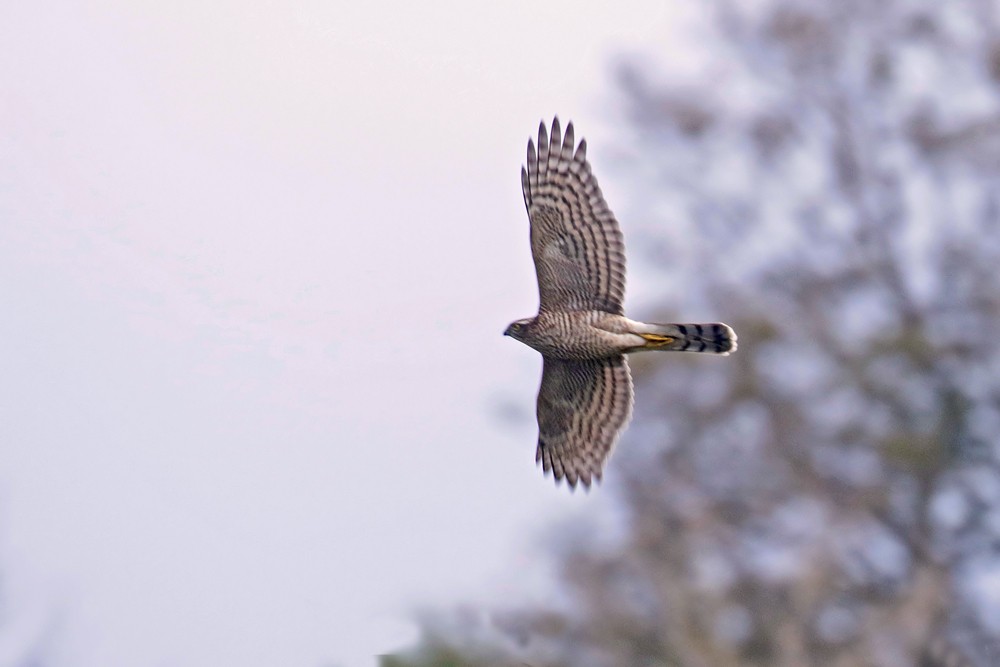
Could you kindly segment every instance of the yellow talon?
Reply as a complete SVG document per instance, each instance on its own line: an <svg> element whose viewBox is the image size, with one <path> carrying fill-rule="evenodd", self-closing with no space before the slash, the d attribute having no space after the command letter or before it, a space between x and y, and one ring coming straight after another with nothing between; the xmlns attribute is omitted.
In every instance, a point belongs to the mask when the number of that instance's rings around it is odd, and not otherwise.
<svg viewBox="0 0 1000 667"><path fill-rule="evenodd" d="M672 337L649 333L640 333L639 335L649 343L644 347L651 348L657 348L666 346L671 344L676 340Z"/></svg>

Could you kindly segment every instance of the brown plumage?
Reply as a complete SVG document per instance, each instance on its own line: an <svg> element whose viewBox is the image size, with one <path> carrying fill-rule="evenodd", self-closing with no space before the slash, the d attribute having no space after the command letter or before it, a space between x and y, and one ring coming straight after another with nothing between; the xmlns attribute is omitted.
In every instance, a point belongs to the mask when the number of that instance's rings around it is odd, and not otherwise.
<svg viewBox="0 0 1000 667"><path fill-rule="evenodd" d="M539 315L512 323L504 333L543 353L543 372L537 403L539 434L536 457L546 473L552 471L557 481L565 478L572 487L581 481L585 487L602 475L603 466L632 412L632 383L625 354L641 350L676 350L727 354L736 349L736 336L726 324L646 324L625 318L623 308L626 263L623 237L616 219L604 199L586 157L586 141L576 146L572 122L562 137L558 117L552 122L550 142L544 123L539 126L537 151L529 139L526 168L522 168L522 189L531 227L531 246L539 287Z"/></svg>

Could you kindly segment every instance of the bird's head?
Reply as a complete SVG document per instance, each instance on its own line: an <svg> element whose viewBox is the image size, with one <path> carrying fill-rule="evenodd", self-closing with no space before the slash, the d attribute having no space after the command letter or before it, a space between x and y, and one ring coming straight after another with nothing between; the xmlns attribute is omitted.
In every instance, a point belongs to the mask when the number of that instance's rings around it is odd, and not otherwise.
<svg viewBox="0 0 1000 667"><path fill-rule="evenodd" d="M533 320L533 318L527 318L519 320L513 322L505 329L504 334L505 336L509 336L517 340L523 340L523 335L527 328Z"/></svg>

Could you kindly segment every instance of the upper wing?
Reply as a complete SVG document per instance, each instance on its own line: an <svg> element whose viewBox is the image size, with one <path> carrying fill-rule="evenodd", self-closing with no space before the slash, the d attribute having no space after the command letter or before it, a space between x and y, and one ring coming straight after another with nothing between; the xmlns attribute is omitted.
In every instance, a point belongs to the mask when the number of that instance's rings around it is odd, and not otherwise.
<svg viewBox="0 0 1000 667"><path fill-rule="evenodd" d="M557 481L565 477L573 488L578 480L588 487L593 478L600 479L603 466L610 454L620 432L630 419L633 401L631 377L625 355L597 360L572 361L543 357L543 374L537 402L539 433L536 462L540 461L546 474L552 469Z"/></svg>
<svg viewBox="0 0 1000 667"><path fill-rule="evenodd" d="M539 288L541 311L576 310L601 310L622 315L625 280L625 255L623 239L618 223L606 203L586 158L586 141L582 140L574 153L574 135L572 122L567 126L565 136L561 141L559 120L555 118L552 125L550 145L544 124L539 127L537 156L532 140L528 143L526 168L522 168L522 190L531 225L531 244Z"/></svg>

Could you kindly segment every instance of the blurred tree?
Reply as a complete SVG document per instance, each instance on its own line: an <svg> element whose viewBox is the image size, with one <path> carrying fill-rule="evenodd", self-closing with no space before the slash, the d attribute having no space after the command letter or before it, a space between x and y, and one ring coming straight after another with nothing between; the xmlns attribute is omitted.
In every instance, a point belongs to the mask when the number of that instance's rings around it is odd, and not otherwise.
<svg viewBox="0 0 1000 667"><path fill-rule="evenodd" d="M727 319L740 335L740 352L726 360L634 356L638 400L635 420L608 472L606 488L623 505L627 530L614 549L581 539L562 545L558 558L566 597L545 609L518 609L459 622L445 614L423 622L425 639L415 651L385 660L385 667L428 665L637 666L1000 665L1000 606L993 591L992 617L975 582L1000 578L1000 49L1000 6L993 0L759 0L702 0L704 59L699 73L679 76L637 58L621 63L616 76L629 121L631 155L622 156L633 191L631 210L617 206L634 243L665 274L675 299L651 319Z"/></svg>

